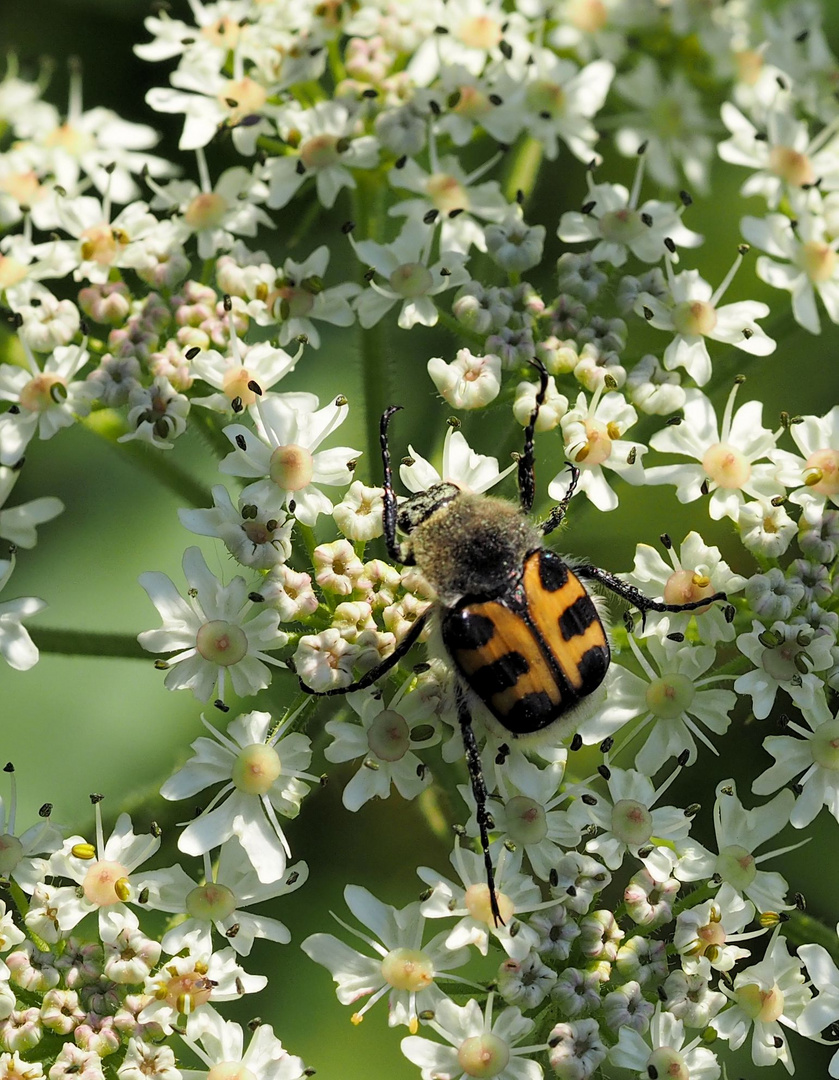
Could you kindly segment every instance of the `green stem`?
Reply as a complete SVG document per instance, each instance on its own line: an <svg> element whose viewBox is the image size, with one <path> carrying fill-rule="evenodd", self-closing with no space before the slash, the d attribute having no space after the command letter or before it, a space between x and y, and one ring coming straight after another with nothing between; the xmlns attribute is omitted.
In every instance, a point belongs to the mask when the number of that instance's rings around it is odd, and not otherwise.
<svg viewBox="0 0 839 1080"><path fill-rule="evenodd" d="M486 336L478 334L459 323L452 315L437 306L439 324L455 336L465 341L470 347L474 346L482 354L486 344Z"/></svg>
<svg viewBox="0 0 839 1080"><path fill-rule="evenodd" d="M201 435L220 459L228 455L233 449L231 442L223 432L220 415L208 409L198 407L191 411L191 421ZM238 418L234 418L233 422L237 422ZM225 419L225 427L229 421Z"/></svg>
<svg viewBox="0 0 839 1080"><path fill-rule="evenodd" d="M140 646L135 635L110 633L100 633L52 628L41 628L28 627L31 637L40 651L59 655L73 656L112 657L126 659L151 660L150 653Z"/></svg>
<svg viewBox="0 0 839 1080"><path fill-rule="evenodd" d="M782 932L792 944L796 945L815 943L825 948L835 963L839 963L839 940L834 929L825 925L819 920L805 913L795 910L789 913L790 919L784 926Z"/></svg>
<svg viewBox="0 0 839 1080"><path fill-rule="evenodd" d="M509 202L515 201L520 191L525 201L531 196L536 182L543 155L543 145L536 139L527 135L521 142L515 154L504 185L504 193Z"/></svg>
<svg viewBox="0 0 839 1080"><path fill-rule="evenodd" d="M390 370L386 330L381 319L375 326L360 329L360 347L365 410L366 452L368 456L368 477L372 482L379 457L379 430L380 416L392 402L390 387ZM353 212L360 237L379 240L384 218L384 206L387 186L382 175L377 172L360 171L356 178L357 185L353 197ZM369 287L364 279L365 267L359 266L362 288Z"/></svg>
<svg viewBox="0 0 839 1080"><path fill-rule="evenodd" d="M18 884L13 879L9 879L7 886L8 890L22 921L29 909L29 902L26 895ZM43 953L48 953L51 951L49 945L42 939L29 927L27 927L27 934L30 939L38 950Z"/></svg>
<svg viewBox="0 0 839 1080"><path fill-rule="evenodd" d="M126 432L121 422L111 410L106 409L93 413L82 421L85 428L102 438L107 444L170 490L181 500L194 507L203 508L213 504L211 492L202 484L173 462L168 451L157 450L136 439L119 444L117 439Z"/></svg>

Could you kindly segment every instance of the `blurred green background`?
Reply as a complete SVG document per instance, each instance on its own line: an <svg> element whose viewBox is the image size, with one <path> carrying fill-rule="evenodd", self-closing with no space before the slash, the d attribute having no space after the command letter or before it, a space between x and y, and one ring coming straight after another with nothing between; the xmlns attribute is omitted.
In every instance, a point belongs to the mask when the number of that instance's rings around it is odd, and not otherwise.
<svg viewBox="0 0 839 1080"><path fill-rule="evenodd" d="M334 996L330 976L296 948L309 933L337 931L328 911L347 917L341 894L345 883L364 884L383 900L402 907L420 892L406 867L426 863L446 871L450 837L433 833L428 817L396 796L351 815L340 804L341 789L349 774L336 773L327 787L306 798L300 818L287 829L295 857L310 862L309 884L270 911L293 931L292 945L257 947L247 967L270 975L269 989L238 1007L240 1020L257 1014L272 1022L285 1045L329 1080L415 1079L418 1071L397 1052L404 1031L386 1029L384 1001L355 1029ZM153 817L167 827L192 809L161 805L152 795L200 732L200 705L187 693L167 694L160 673L148 662L78 659L45 655L29 674L0 668L1 757L16 763L22 822L29 822L43 801L55 803L55 819L76 830L90 824L88 793L103 792L108 815L130 808L141 830ZM86 430L75 428L49 443L33 442L11 504L50 493L63 499L67 512L43 529L36 551L22 553L6 596L38 595L50 605L33 625L133 634L159 624L157 615L135 578L145 570L162 570L180 586L182 550L198 540L178 525L176 497ZM142 101L147 88L165 84L168 67L142 64L130 48L148 37L141 24L152 5L134 0L1 0L0 41L19 55L24 73L34 73L41 55L57 62L48 98L60 106L67 98L66 58L83 60L85 105L106 104L130 120L151 123L163 133L163 153L176 159L180 119L153 114ZM791 323L786 297L757 283L747 263L726 299L763 298L776 310L765 325L782 343L765 361L716 347L716 399L724 401L734 373L749 376L739 400L756 397L765 401L764 423L774 427L779 411L824 413L837 399L837 328L827 323L822 338L812 338ZM603 516L581 498L559 543L617 572L630 569L636 542L654 543L663 530L678 540L692 527L722 547L736 568L750 573L751 563L725 523L711 523L699 508L679 506L669 488L622 490L620 510ZM456 345L446 332L419 328L411 335L389 331L391 399L410 404L393 428L398 455L409 442L428 456L440 447L450 409L438 401L424 367L428 356L452 357ZM723 761L708 756L673 789L672 802L706 797L698 823L699 838L709 835L711 795L716 781L734 774L748 806L750 779L770 761L759 747L771 724L748 723L746 708L726 739ZM324 333L324 346L283 383L283 389L314 389L327 396L345 392L352 407L340 441L364 447L362 380L353 330ZM736 194L744 173L715 165L712 199L697 200L686 221L713 239L695 258L706 280L719 282L735 255L741 213L763 213L758 200L746 205ZM785 857L782 868L793 889L807 895L810 912L833 926L839 913L837 860L824 855L836 849L838 825L821 815L811 844ZM582 168L565 153L537 188L527 215L548 225L548 267L561 251L554 234L559 211L579 205L585 189ZM172 458L209 485L217 480L214 460L198 437L190 433L179 441ZM499 454L498 412L464 417L464 431L478 450ZM325 238L338 254L348 249L336 226L351 215L342 202L320 233L288 253L300 260ZM261 238L260 245L279 255L298 220L296 211L273 212L277 235ZM541 497L557 466L549 436L536 443ZM280 678L270 691L243 706L279 709L293 689L292 680ZM792 1046L802 1075L823 1075L827 1058L817 1047L807 1065L800 1039ZM606 148L601 177L630 181L633 167ZM220 545L202 544L211 569L229 581L231 566ZM839 5L823 2L836 50ZM747 1056L739 1055L730 1075L757 1075ZM378 462L361 462L359 477L378 482ZM650 331L650 349L663 349L662 338ZM443 769L448 792L459 777ZM341 254L334 255L332 273L341 273ZM186 15L186 4L171 4L173 13ZM641 428L637 437L648 436L658 423ZM521 433L511 432L509 449L518 444ZM785 844L801 839L790 829ZM783 1075L781 1066L760 1075ZM210 153L215 169L225 161ZM314 772L324 767L318 752Z"/></svg>

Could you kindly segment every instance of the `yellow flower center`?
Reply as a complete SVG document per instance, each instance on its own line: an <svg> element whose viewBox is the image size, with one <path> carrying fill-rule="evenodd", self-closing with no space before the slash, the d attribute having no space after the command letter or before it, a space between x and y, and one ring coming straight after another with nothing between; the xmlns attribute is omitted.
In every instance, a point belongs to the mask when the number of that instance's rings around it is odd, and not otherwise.
<svg viewBox="0 0 839 1080"><path fill-rule="evenodd" d="M232 771L232 780L238 790L251 795L265 795L281 774L281 761L275 748L262 743L256 743L243 748L238 755Z"/></svg>

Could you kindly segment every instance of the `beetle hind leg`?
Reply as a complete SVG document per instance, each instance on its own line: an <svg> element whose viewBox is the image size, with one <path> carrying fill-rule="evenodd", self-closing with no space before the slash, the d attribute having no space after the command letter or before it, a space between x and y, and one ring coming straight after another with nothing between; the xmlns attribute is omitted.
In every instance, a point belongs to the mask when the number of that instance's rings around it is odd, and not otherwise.
<svg viewBox="0 0 839 1080"><path fill-rule="evenodd" d="M470 711L462 688L456 684L455 693L458 717L464 745L467 766L473 794L477 808L477 819L489 893L490 906L495 926L505 925L499 909L495 883L494 869L489 847L488 829L493 825L492 819L487 807L488 794L483 774L480 755L472 726Z"/></svg>

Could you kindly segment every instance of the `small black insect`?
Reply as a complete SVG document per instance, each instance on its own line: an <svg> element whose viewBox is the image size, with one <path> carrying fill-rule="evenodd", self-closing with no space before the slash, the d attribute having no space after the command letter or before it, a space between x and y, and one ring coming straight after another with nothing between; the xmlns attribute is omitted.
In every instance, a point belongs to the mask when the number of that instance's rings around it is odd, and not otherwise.
<svg viewBox="0 0 839 1080"><path fill-rule="evenodd" d="M384 535L389 557L405 565L416 565L436 592L436 601L420 616L389 656L351 685L322 692L318 696L342 695L371 686L405 656L432 618L439 645L454 673L454 696L477 813L492 913L497 926L502 920L498 908L488 834L492 826L478 748L471 723L472 712L480 708L489 727L503 739L537 736L557 744L567 741L595 706L610 662L608 639L595 605L582 580L593 580L634 605L641 613L690 611L727 598L723 592L682 604L667 604L650 598L612 574L588 563L571 568L560 556L543 546L542 539L562 522L580 473L571 465L572 479L564 499L539 526L527 520L535 496L534 431L548 387L548 374L541 362L533 361L540 374L540 387L525 433L524 450L518 462L519 507L506 500L468 493L449 482L439 483L397 505L388 442L388 423L401 406L390 406L381 417L380 438L384 479ZM301 682L303 691L316 693ZM396 530L406 537L400 544Z"/></svg>

